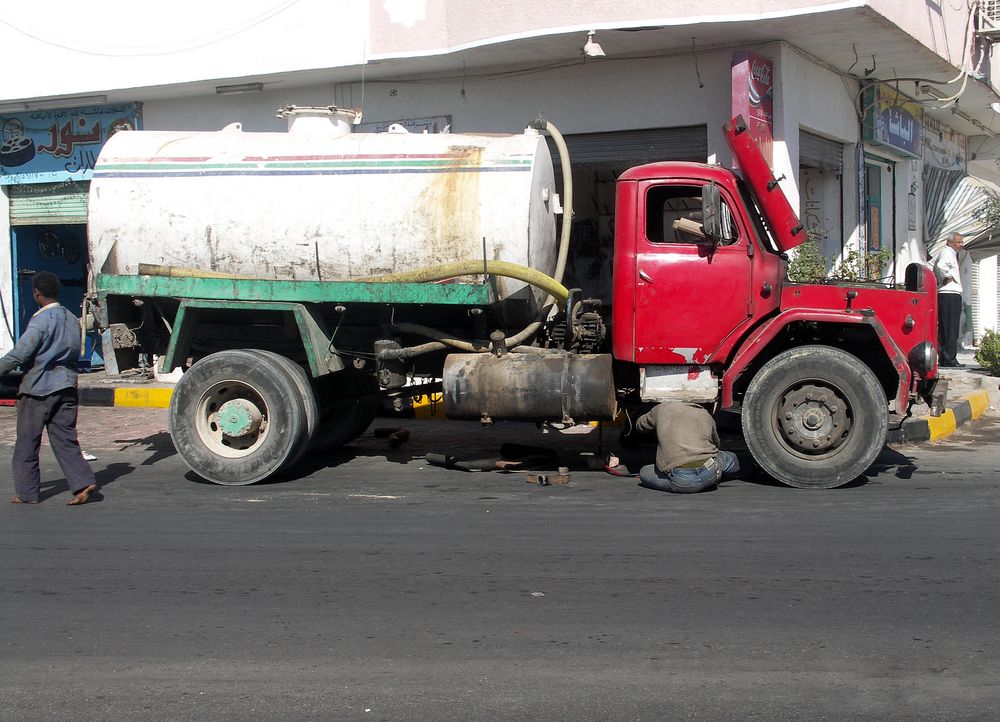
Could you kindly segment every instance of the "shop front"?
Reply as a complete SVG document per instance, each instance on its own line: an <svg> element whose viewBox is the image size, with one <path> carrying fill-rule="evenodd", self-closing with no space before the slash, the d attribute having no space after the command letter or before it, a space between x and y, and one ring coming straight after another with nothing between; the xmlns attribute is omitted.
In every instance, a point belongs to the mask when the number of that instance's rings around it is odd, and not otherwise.
<svg viewBox="0 0 1000 722"><path fill-rule="evenodd" d="M4 334L13 342L21 335L36 308L31 294L31 277L40 270L55 273L63 283L62 304L80 316L88 275L86 223L89 182L100 150L109 137L118 131L137 128L141 122L140 107L135 103L74 108L28 111L0 116L3 143L0 147L0 188L6 208L10 278L0 280L0 298L3 302ZM84 364L101 364L95 337L87 337Z"/></svg>

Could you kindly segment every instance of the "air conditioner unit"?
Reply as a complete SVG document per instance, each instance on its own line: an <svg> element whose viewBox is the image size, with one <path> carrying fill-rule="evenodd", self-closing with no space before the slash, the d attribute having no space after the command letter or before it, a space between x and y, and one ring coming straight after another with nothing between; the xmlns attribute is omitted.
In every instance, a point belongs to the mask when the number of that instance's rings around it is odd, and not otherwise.
<svg viewBox="0 0 1000 722"><path fill-rule="evenodd" d="M979 28L976 33L979 38L991 44L1000 42L1000 0L979 0L980 4L980 19Z"/></svg>
<svg viewBox="0 0 1000 722"><path fill-rule="evenodd" d="M982 15L984 19L990 22L995 26L1000 26L1000 0L980 0Z"/></svg>

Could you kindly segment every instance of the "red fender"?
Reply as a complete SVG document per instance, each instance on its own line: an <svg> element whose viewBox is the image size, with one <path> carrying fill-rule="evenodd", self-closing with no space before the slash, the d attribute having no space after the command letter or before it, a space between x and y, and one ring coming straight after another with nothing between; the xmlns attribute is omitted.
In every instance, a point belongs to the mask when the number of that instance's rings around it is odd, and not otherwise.
<svg viewBox="0 0 1000 722"><path fill-rule="evenodd" d="M866 316L856 312L800 310L793 309L780 314L759 327L741 344L724 374L722 381L722 407L729 410L734 406L733 389L736 380L753 360L762 352L785 327L792 323L802 321L813 321L823 323L866 324L872 327L898 374L898 381L896 401L898 410L907 407L912 374L905 355L887 332L879 319L873 316Z"/></svg>

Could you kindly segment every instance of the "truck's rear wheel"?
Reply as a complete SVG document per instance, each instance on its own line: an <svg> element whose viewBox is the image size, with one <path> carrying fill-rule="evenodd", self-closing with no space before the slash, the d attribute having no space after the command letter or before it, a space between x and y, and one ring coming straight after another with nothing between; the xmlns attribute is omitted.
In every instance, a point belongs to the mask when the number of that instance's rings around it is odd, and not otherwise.
<svg viewBox="0 0 1000 722"><path fill-rule="evenodd" d="M305 428L300 437L299 443L286 462L283 468L288 468L295 464L307 449L319 424L320 416L315 394L307 374L299 364L288 358L272 351L254 349L250 352L267 358L283 368L295 385L302 399L305 416Z"/></svg>
<svg viewBox="0 0 1000 722"><path fill-rule="evenodd" d="M750 383L743 402L742 422L745 439L752 454L761 467L775 478L793 487L827 489L837 487L856 479L872 464L885 443L888 421L886 398L882 387L870 369L853 355L836 348L824 346L804 346L780 353L765 364Z"/></svg>
<svg viewBox="0 0 1000 722"><path fill-rule="evenodd" d="M379 408L378 402L369 400L340 401L346 397L357 396L375 391L377 387L374 380L367 376L334 374L329 377L321 380L319 390L322 397L328 401L323 410L321 420L312 439L310 452L320 453L329 451L352 441L363 433L373 421Z"/></svg>
<svg viewBox="0 0 1000 722"><path fill-rule="evenodd" d="M286 368L263 355L248 351L233 350L212 354L197 362L181 377L172 396L168 414L171 435L178 453L193 471L211 482L227 485L246 485L265 479L281 469L300 446L306 431L306 416L301 393Z"/></svg>

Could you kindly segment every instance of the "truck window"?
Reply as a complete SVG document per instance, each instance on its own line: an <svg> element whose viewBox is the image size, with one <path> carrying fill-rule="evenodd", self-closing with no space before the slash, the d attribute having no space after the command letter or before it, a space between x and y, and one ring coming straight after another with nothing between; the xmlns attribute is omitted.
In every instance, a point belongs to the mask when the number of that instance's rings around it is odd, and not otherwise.
<svg viewBox="0 0 1000 722"><path fill-rule="evenodd" d="M653 243L683 243L690 244L705 243L707 239L702 228L702 213L701 186L665 185L652 187L647 191L646 204L646 238ZM728 224L732 230L733 244L738 240L738 231L728 206L723 202L723 222Z"/></svg>

